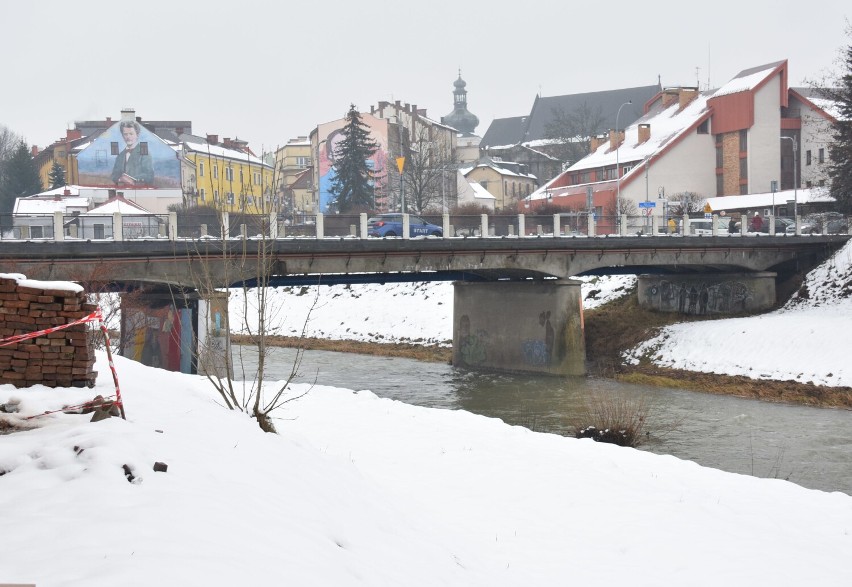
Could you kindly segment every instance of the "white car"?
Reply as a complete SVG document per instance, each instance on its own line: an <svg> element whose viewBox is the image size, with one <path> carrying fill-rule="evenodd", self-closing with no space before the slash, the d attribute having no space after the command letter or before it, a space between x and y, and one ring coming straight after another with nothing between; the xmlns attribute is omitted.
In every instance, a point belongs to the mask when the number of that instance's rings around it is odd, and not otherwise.
<svg viewBox="0 0 852 587"><path fill-rule="evenodd" d="M713 220L704 218L689 219L689 235L709 236L713 236ZM726 219L718 218L716 226L716 235L728 235L728 222Z"/></svg>

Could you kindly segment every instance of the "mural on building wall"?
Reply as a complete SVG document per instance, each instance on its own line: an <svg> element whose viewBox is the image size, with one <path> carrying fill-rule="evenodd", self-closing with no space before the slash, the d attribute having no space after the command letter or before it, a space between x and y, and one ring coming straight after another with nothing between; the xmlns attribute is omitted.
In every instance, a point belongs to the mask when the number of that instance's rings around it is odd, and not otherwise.
<svg viewBox="0 0 852 587"><path fill-rule="evenodd" d="M324 214L330 212L334 197L329 190L336 175L334 167L335 151L340 142L344 137L342 131L345 121L341 120L330 123L319 125L317 131L319 140L317 157L318 161L319 185L319 211ZM387 163L388 159L387 120L379 119L369 115L362 115L362 121L370 130L370 136L380 147L366 163L374 173L373 183L376 199L382 200L386 197L387 187ZM379 208L374 205L374 210Z"/></svg>
<svg viewBox="0 0 852 587"><path fill-rule="evenodd" d="M126 188L181 188L180 162L176 151L154 134L136 121L130 120L123 120L116 123L99 136L76 157L80 184L87 186Z"/></svg>
<svg viewBox="0 0 852 587"><path fill-rule="evenodd" d="M647 285L645 292L647 304L662 311L693 315L725 314L741 312L746 310L749 300L753 297L753 293L747 284L734 280L728 280L709 284L704 281L680 281L672 282L664 280Z"/></svg>

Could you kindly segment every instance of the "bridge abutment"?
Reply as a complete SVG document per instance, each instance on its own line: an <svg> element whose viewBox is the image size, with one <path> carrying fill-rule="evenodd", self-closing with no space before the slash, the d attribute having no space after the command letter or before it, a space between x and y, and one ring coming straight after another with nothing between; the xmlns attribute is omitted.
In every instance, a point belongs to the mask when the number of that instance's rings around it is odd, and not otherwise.
<svg viewBox="0 0 852 587"><path fill-rule="evenodd" d="M638 299L640 307L662 312L672 312L690 315L720 315L762 311L772 308L776 302L775 273L769 272L760 272L748 273L727 273L676 275L638 275Z"/></svg>
<svg viewBox="0 0 852 587"><path fill-rule="evenodd" d="M585 349L580 282L575 280L552 280L554 281L496 282L481 283L457 282L454 286L453 365L466 368L510 372L525 372L555 375L585 375Z"/></svg>
<svg viewBox="0 0 852 587"><path fill-rule="evenodd" d="M121 294L121 327L122 337L121 354L146 365L184 373L198 373L220 378L229 376L233 374L227 315L227 293L215 293L211 298L160 291L137 294Z"/></svg>

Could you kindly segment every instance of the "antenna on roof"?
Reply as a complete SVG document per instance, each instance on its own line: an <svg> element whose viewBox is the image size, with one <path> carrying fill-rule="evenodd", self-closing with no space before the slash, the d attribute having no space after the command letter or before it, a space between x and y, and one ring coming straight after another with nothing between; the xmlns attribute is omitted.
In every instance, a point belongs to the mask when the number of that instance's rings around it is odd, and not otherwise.
<svg viewBox="0 0 852 587"><path fill-rule="evenodd" d="M708 57L707 78L707 85L706 90L709 91L711 87L710 70L710 44L708 41Z"/></svg>

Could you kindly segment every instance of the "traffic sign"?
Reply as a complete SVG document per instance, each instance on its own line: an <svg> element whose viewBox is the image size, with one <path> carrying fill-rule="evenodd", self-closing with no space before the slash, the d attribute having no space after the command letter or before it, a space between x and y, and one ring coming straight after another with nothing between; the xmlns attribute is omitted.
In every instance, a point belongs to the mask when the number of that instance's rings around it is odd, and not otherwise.
<svg viewBox="0 0 852 587"><path fill-rule="evenodd" d="M706 203L703 210L706 213L712 213L712 209L708 202Z"/></svg>
<svg viewBox="0 0 852 587"><path fill-rule="evenodd" d="M652 201L641 201L637 204L639 208L655 208L656 206L656 202Z"/></svg>

